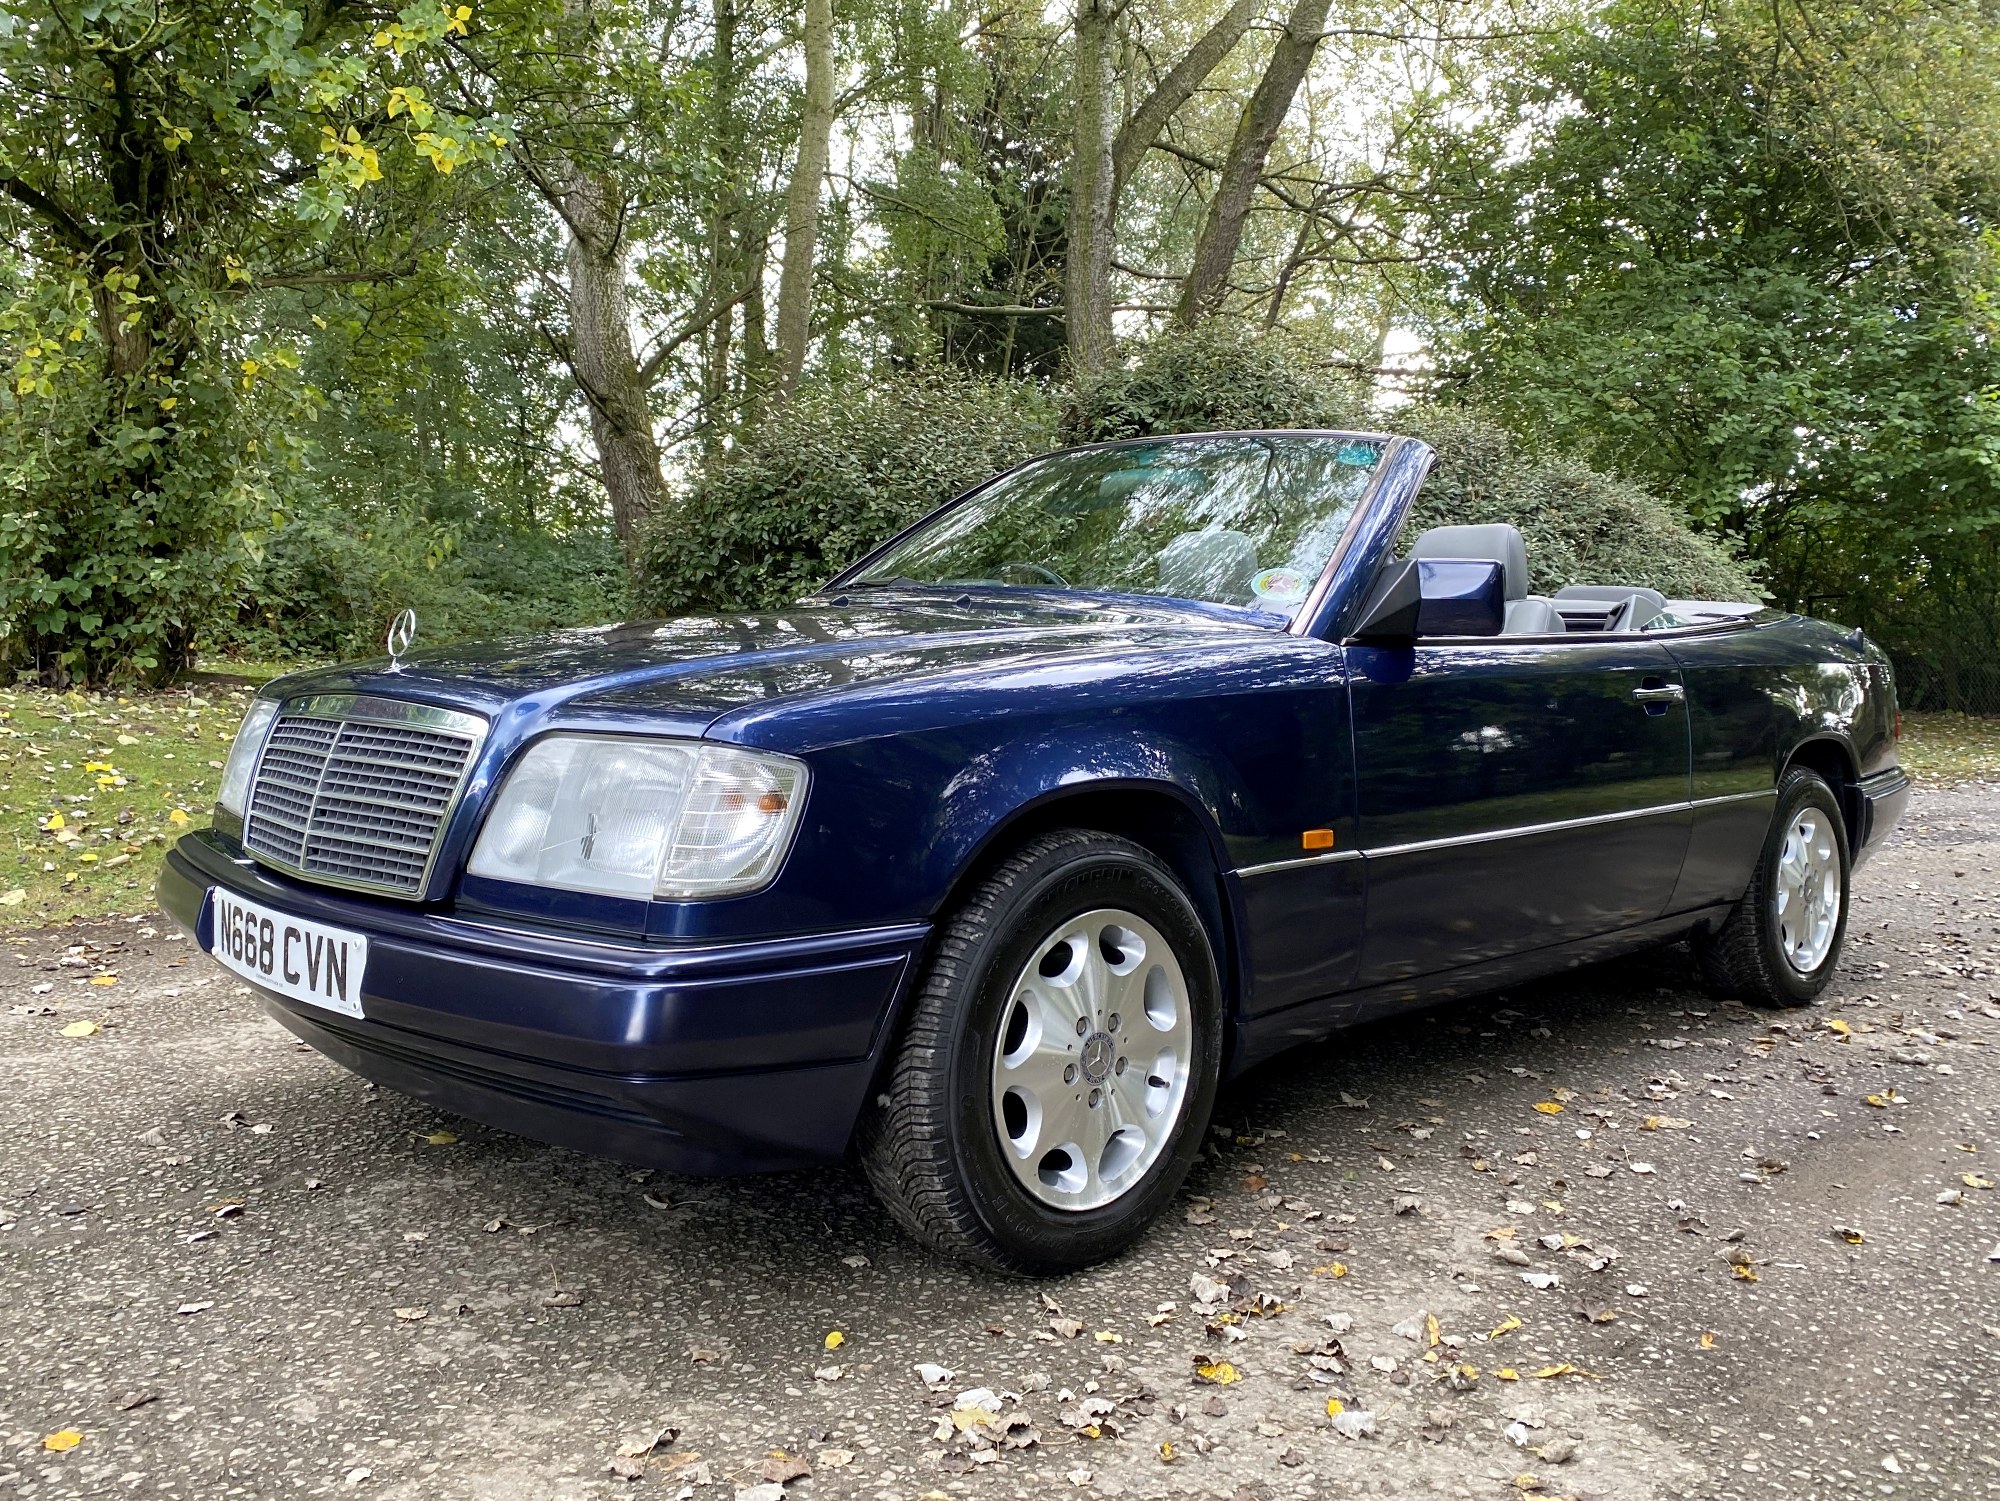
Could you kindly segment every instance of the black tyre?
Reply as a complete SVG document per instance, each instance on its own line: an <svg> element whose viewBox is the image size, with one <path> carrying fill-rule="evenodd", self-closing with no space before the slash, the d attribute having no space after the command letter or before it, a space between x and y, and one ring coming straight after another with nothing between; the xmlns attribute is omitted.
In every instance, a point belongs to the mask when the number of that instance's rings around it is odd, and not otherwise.
<svg viewBox="0 0 2000 1501"><path fill-rule="evenodd" d="M1043 1275L1090 1265L1128 1247L1169 1204L1200 1149L1217 1086L1222 1048L1220 985L1211 940L1191 900L1163 862L1130 841L1095 832L1067 831L1036 837L1003 861L942 926L885 1080L862 1124L862 1158L877 1195L912 1236L938 1250L992 1269Z"/></svg>
<svg viewBox="0 0 2000 1501"><path fill-rule="evenodd" d="M1774 817L1750 885L1727 919L1713 934L1695 936L1694 947L1705 981L1715 993L1761 1006L1784 1008L1809 1005L1830 981L1838 962L1848 908L1850 857L1844 820L1832 789L1817 773L1800 767L1787 772L1779 786Z"/></svg>

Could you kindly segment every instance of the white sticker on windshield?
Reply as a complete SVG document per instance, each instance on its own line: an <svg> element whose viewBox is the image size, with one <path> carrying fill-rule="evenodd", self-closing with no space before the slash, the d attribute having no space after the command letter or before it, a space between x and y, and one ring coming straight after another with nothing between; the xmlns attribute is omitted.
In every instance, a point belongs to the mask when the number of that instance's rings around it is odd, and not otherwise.
<svg viewBox="0 0 2000 1501"><path fill-rule="evenodd" d="M1287 568L1271 568L1258 573L1252 580L1252 590L1259 600L1280 605L1295 605L1306 597L1309 586L1305 576L1295 570Z"/></svg>

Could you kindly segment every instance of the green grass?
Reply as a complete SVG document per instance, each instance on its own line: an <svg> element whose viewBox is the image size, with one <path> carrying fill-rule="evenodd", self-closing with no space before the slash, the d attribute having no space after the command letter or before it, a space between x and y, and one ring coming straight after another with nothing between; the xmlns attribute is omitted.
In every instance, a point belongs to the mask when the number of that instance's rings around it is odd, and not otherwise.
<svg viewBox="0 0 2000 1501"><path fill-rule="evenodd" d="M87 695L26 688L0 692L0 906L0 922L26 927L150 910L159 863L167 846L187 830L207 823L231 739L253 689L251 682L203 675L176 690L125 697ZM228 664L231 673L259 681L277 672Z"/></svg>
<svg viewBox="0 0 2000 1501"><path fill-rule="evenodd" d="M1912 713L1905 714L1904 733L1899 748L1900 760L1915 780L1926 786L1949 786L1971 780L2000 780L2000 717L1981 717L1950 713Z"/></svg>

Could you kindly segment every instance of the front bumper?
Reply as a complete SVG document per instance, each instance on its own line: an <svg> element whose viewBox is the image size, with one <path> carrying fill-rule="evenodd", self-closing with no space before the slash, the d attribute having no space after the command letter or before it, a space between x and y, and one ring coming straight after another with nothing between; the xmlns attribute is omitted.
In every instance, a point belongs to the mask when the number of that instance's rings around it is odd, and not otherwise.
<svg viewBox="0 0 2000 1501"><path fill-rule="evenodd" d="M1908 805L1912 783L1900 767L1891 767L1862 779L1858 785L1860 796L1858 801L1859 827L1853 843L1852 863L1857 866L1875 850L1893 829Z"/></svg>
<svg viewBox="0 0 2000 1501"><path fill-rule="evenodd" d="M848 1144L929 927L910 925L778 940L707 945L608 942L470 920L343 894L281 878L239 857L213 833L184 837L167 856L158 887L159 904L207 950L211 944L209 890L217 886L299 917L362 932L370 941L360 1020L258 990L266 1010L294 1033L335 1060L384 1086L496 1127L561 1146L681 1173L718 1174L798 1167L839 1158Z"/></svg>

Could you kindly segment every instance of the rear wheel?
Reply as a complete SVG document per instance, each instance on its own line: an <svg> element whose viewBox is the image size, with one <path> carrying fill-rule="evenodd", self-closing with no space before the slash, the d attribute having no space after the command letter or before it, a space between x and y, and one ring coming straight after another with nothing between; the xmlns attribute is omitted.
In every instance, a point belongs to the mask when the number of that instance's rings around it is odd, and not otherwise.
<svg viewBox="0 0 2000 1501"><path fill-rule="evenodd" d="M1216 964L1204 924L1174 875L1148 850L1109 835L1072 831L1037 837L1003 862L944 925L883 1090L863 1126L863 1160L878 1194L902 1225L933 1248L991 1267L1025 1273L1054 1273L1099 1261L1132 1243L1169 1203L1200 1147L1220 1070L1221 1022Z"/></svg>
<svg viewBox="0 0 2000 1501"><path fill-rule="evenodd" d="M1832 789L1816 772L1796 767L1781 780L1775 815L1750 886L1717 932L1695 938L1695 951L1706 981L1718 994L1773 1008L1808 1005L1829 982L1839 959L1848 901L1849 855L1845 825Z"/></svg>

